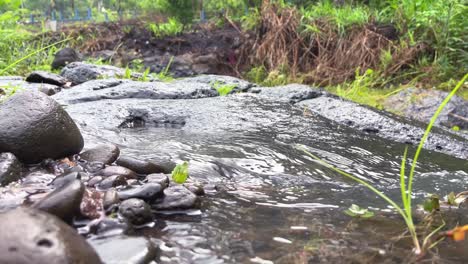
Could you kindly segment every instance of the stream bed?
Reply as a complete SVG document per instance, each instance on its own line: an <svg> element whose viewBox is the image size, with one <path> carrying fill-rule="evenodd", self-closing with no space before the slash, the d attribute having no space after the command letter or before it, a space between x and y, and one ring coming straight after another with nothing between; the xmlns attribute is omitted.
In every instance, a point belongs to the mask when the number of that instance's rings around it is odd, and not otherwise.
<svg viewBox="0 0 468 264"><path fill-rule="evenodd" d="M116 144L125 155L159 162L170 161L176 162L189 161L190 178L204 184L206 193L199 209L179 211L155 211L156 217L155 224L126 234L116 233L89 236L88 240L97 250L104 262L113 263L136 251L146 256L150 250L158 263L406 263L411 258L411 244L403 237L405 228L402 219L373 193L314 161L297 147L301 146L334 166L368 181L391 197L399 200L399 171L405 144L334 121L296 103L313 97L296 100L298 96L283 96L281 100L258 93L236 93L221 97L206 83L189 80L167 84L146 84L147 88L130 83L118 84L96 80L61 92L53 97L62 105L79 126L87 149L106 142ZM467 139L440 131L440 138L454 138L449 143L457 150L455 154L424 150L418 164L414 185L415 204L419 204L430 193L445 194L468 190ZM440 243L438 253L425 257L436 263L463 263L468 261L467 243L447 242ZM353 219L342 212L352 204L369 207L377 213L375 217L367 220ZM451 210L447 221L448 225L467 224L468 208ZM421 131L425 126L404 120ZM410 148L410 158L416 149L413 144ZM402 121L390 115L390 120ZM121 88L125 84L125 93Z"/></svg>

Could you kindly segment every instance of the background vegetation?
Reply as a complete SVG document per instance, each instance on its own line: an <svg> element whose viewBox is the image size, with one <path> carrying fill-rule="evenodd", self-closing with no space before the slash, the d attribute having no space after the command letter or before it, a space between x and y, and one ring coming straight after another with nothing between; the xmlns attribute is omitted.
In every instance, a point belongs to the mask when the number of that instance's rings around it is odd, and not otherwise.
<svg viewBox="0 0 468 264"><path fill-rule="evenodd" d="M108 19L125 19L124 13L139 17L159 15L166 18L164 23L149 21L147 26L157 38L192 30L193 26L205 18L220 26L234 22L241 30L254 32L257 38L253 46L247 46L245 56L238 61L243 77L267 86L292 82L303 82L323 86L342 95L378 106L378 99L393 91L403 84L449 89L468 69L468 7L463 0L318 0L314 1L286 0L228 0L222 1L208 0L50 0L0 0L0 69L22 56L45 46L49 42L38 34L45 29L41 23L34 26L27 24L33 14L38 21L53 13L62 13L67 18L73 18L76 9L83 18L89 7L94 21L103 21L104 17ZM47 69L52 55L58 47L53 47L37 54L4 74L23 74L34 68ZM466 88L460 92L466 94Z"/></svg>

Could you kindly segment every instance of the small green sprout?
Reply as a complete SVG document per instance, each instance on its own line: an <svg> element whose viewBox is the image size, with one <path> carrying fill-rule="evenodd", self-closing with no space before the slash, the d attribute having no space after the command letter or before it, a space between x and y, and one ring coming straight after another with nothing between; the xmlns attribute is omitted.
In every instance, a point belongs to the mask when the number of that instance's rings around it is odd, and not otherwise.
<svg viewBox="0 0 468 264"><path fill-rule="evenodd" d="M429 213L435 211L440 210L440 199L438 195L432 194L424 201L423 206L424 210Z"/></svg>
<svg viewBox="0 0 468 264"><path fill-rule="evenodd" d="M458 126L453 126L452 129L454 131L460 131L460 127Z"/></svg>
<svg viewBox="0 0 468 264"><path fill-rule="evenodd" d="M228 95L231 91L237 87L237 85L235 84L224 84L218 81L217 81L213 83L212 82L212 87L217 90L220 96L224 96Z"/></svg>
<svg viewBox="0 0 468 264"><path fill-rule="evenodd" d="M359 208L361 207L355 204L352 204L348 209L344 211L344 213L352 217L361 218L369 218L374 216L374 213L364 208Z"/></svg>
<svg viewBox="0 0 468 264"><path fill-rule="evenodd" d="M181 184L185 183L188 177L188 163L189 162L185 161L181 164L179 164L173 169L172 174L172 178L174 182Z"/></svg>
<svg viewBox="0 0 468 264"><path fill-rule="evenodd" d="M452 192L448 194L447 197L447 203L452 206L458 206L458 204L456 200L457 197L456 196L454 192Z"/></svg>

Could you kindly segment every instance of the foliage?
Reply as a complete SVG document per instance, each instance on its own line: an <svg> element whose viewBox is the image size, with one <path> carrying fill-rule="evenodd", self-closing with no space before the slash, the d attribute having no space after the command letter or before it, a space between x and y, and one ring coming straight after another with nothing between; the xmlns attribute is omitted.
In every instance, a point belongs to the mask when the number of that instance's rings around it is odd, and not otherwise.
<svg viewBox="0 0 468 264"><path fill-rule="evenodd" d="M172 178L174 182L181 184L185 183L189 175L188 169L189 165L187 161L185 161L181 164L179 164L173 169L172 174Z"/></svg>
<svg viewBox="0 0 468 264"><path fill-rule="evenodd" d="M216 81L213 84L212 82L212 87L217 90L220 96L224 96L228 95L231 91L237 87L237 85L235 84L223 84L222 82Z"/></svg>
<svg viewBox="0 0 468 264"><path fill-rule="evenodd" d="M383 199L401 215L405 222L412 239L416 254L421 255L428 245L431 236L435 234L435 232L430 233L424 240L422 247L421 246L413 219L412 209L413 181L416 167L419 156L424 145L436 120L446 105L468 78L468 73L467 73L440 105L431 119L419 144L414 155L408 178L406 179L406 168L407 152L408 148L406 147L404 152L400 169L400 190L403 206L401 207L393 200L385 194L376 188L370 183L357 177L343 171L329 164L307 150L303 147L300 147L300 149L326 167L336 172L361 184ZM463 233L463 240L464 238L464 231Z"/></svg>
<svg viewBox="0 0 468 264"><path fill-rule="evenodd" d="M183 30L183 24L179 22L176 18L172 17L165 23L158 24L154 23L149 23L148 26L149 30L152 32L154 37L159 38L165 37L168 36L174 36L180 34Z"/></svg>
<svg viewBox="0 0 468 264"><path fill-rule="evenodd" d="M355 204L352 204L348 209L344 211L344 213L352 217L361 218L369 218L374 216L374 213L368 210L369 209L362 208Z"/></svg>

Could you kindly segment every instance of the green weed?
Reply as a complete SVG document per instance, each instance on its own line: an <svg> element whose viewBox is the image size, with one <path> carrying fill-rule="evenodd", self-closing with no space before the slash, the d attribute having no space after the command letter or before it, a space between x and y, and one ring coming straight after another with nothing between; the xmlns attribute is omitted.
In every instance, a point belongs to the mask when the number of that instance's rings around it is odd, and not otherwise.
<svg viewBox="0 0 468 264"><path fill-rule="evenodd" d="M153 23L149 23L148 26L149 30L152 32L154 37L159 38L165 37L168 36L174 36L179 34L183 32L184 25L175 18L169 18L167 22L165 23L157 24Z"/></svg>
<svg viewBox="0 0 468 264"><path fill-rule="evenodd" d="M384 200L391 206L401 215L405 222L412 239L416 255L420 255L428 248L432 247L435 244L429 244L431 237L439 231L445 224L440 226L423 239L423 243L421 244L417 234L416 227L413 220L412 207L413 183L417 162L423 147L438 117L446 105L468 78L468 72L458 83L448 96L444 100L440 105L432 117L418 146L414 155L407 181L406 178L406 164L408 149L408 147L405 148L400 168L400 190L403 207L389 197L381 191L377 189L370 183L343 171L324 161L317 156L308 151L304 146L298 146L301 150L324 166L366 187Z"/></svg>
<svg viewBox="0 0 468 264"><path fill-rule="evenodd" d="M235 84L224 84L218 81L217 81L213 83L212 82L212 87L217 90L220 96L224 96L228 95L231 91L237 87L237 85Z"/></svg>

